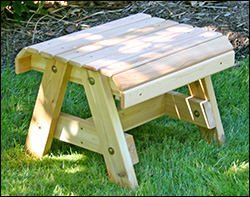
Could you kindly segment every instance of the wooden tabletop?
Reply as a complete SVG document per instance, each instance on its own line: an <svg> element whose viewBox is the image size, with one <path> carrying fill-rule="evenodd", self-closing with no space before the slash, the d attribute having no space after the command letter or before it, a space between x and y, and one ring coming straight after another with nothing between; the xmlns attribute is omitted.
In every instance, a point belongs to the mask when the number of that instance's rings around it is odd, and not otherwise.
<svg viewBox="0 0 250 197"><path fill-rule="evenodd" d="M220 33L184 24L151 16L147 14L140 13L101 25L56 38L24 48L32 54L39 54L44 57L49 58L54 58L63 62L67 62L73 66L82 67L99 72L104 75L112 78L121 91L123 91L152 80L208 59L227 52L234 49L228 39Z"/></svg>

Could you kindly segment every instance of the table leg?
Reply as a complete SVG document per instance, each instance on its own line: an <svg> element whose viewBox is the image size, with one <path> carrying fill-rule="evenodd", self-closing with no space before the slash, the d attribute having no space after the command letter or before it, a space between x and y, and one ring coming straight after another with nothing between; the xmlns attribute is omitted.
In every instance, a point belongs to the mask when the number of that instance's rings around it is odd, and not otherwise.
<svg viewBox="0 0 250 197"><path fill-rule="evenodd" d="M110 179L123 187L133 188L138 185L134 169L124 135L124 134L120 120L107 77L104 77L99 74L99 72L95 72L87 71L83 68L83 82L85 90L98 136L100 142L103 149L103 154L110 178Z"/></svg>
<svg viewBox="0 0 250 197"><path fill-rule="evenodd" d="M204 78L194 82L188 85L191 96L193 96L197 98L204 99L210 101L212 108L212 110L214 117L216 125L217 126L213 129L209 129L199 126L200 133L202 138L206 138L206 139L209 143L213 141L216 134L216 139L219 146L222 146L225 142L225 137L223 127L220 116L214 91L212 82L210 76L208 76Z"/></svg>
<svg viewBox="0 0 250 197"><path fill-rule="evenodd" d="M51 146L54 135L54 133L57 123L67 86L72 66L66 64L52 59L47 61L42 80L39 90L34 109L28 133L25 146L29 153L33 156L37 158L42 158L49 150Z"/></svg>

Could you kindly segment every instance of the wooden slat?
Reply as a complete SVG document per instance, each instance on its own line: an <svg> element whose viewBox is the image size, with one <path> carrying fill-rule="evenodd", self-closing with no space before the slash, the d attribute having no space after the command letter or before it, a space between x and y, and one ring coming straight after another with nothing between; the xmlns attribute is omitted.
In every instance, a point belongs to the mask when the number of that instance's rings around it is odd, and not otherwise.
<svg viewBox="0 0 250 197"><path fill-rule="evenodd" d="M41 51L41 55L45 57L51 58L60 54L62 58L63 57L63 53L73 50L74 50L85 45L87 45L107 39L111 38L115 38L116 36L125 37L123 36L128 36L134 31L138 28L141 28L153 23L160 22L164 21L164 19L153 17L155 18L151 18L125 25L100 33L92 33L91 35L81 39L68 42L62 44L58 46L47 48L49 49L44 49ZM98 46L97 48L94 48L94 50L98 50Z"/></svg>
<svg viewBox="0 0 250 197"><path fill-rule="evenodd" d="M121 91L124 91L144 83L174 72L193 65L197 63L213 57L220 54L224 53L233 49L233 47L225 36L223 36L204 43L198 45L164 57L159 60L150 62L129 70L113 76L114 81Z"/></svg>
<svg viewBox="0 0 250 197"><path fill-rule="evenodd" d="M31 57L31 69L41 72L44 72L45 68L46 62L52 60L50 59L44 58L44 57L38 54L32 54ZM71 81L75 83L83 85L81 71L82 68L73 66L71 71L69 81ZM116 85L114 84L113 80L110 79L109 81L112 89L112 93L115 95L120 96L120 91Z"/></svg>
<svg viewBox="0 0 250 197"><path fill-rule="evenodd" d="M167 46L169 46L168 43L172 44L173 43L180 39L186 39L193 36L199 33L207 31L200 28L193 28L192 26L181 24L179 24L151 34L143 36L137 39L135 39L130 42L122 44L118 50L113 50L111 47L110 50L111 52L109 54L102 58L101 57L96 60L87 62L84 63L84 67L97 71L101 68L106 68L109 70L120 68L126 60L132 57L136 58L140 58L142 54L151 51L157 52L161 49ZM116 64L109 69L109 65L116 63Z"/></svg>
<svg viewBox="0 0 250 197"><path fill-rule="evenodd" d="M195 28L193 33L185 33L175 34L171 36L168 36L159 40L161 42L157 43L152 42L152 46L143 48L143 49L133 53L127 54L124 52L123 54L111 57L107 57L104 59L110 59L109 64L102 67L100 71L103 75L111 77L112 76L143 65L148 63L159 59L172 54L182 51L186 49L200 44L211 40L216 38L221 37L221 34L214 32L203 32L201 28L197 30L197 32ZM107 62L106 60L102 62ZM120 60L117 58L120 57ZM101 62L98 63L101 65Z"/></svg>
<svg viewBox="0 0 250 197"><path fill-rule="evenodd" d="M140 85L122 92L121 97L121 107L124 109L128 107L144 101L175 89L183 86L204 77L209 76L213 74L228 68L234 65L234 51L230 51L225 53L193 65L164 76Z"/></svg>
<svg viewBox="0 0 250 197"><path fill-rule="evenodd" d="M87 62L102 58L118 51L120 51L121 48L126 47L129 45L133 45L136 46L136 45L141 39L145 37L154 36L158 34L158 31L174 25L177 25L179 23L172 21L168 20L168 21L154 23L154 22L149 26L137 29L129 34L129 36L125 36L123 35L118 38L110 38L110 39L98 42L91 45L87 45L79 48L78 49L67 52L62 55L55 56L55 58L59 58L60 57L66 59L68 59L70 64L80 67L87 63ZM96 46L103 47L95 51L90 51L93 50ZM156 32L157 33L152 33L152 32Z"/></svg>
<svg viewBox="0 0 250 197"><path fill-rule="evenodd" d="M61 44L80 39L84 38L93 34L101 33L102 32L125 25L150 18L151 18L151 16L147 14L139 13L140 14L136 14L126 17L116 20L100 25L84 30L76 32L63 36L46 41L36 44L32 45L28 47L27 48L28 51L33 53L37 53L37 54L46 49L57 46Z"/></svg>

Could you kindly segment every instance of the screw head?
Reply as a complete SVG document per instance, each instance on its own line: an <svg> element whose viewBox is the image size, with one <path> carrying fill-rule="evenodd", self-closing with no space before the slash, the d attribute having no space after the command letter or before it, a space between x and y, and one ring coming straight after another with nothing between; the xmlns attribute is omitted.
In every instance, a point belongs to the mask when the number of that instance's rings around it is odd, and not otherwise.
<svg viewBox="0 0 250 197"><path fill-rule="evenodd" d="M194 111L194 116L197 117L201 116L200 115L199 111L197 110Z"/></svg>
<svg viewBox="0 0 250 197"><path fill-rule="evenodd" d="M37 126L40 130L41 129L41 125L38 121Z"/></svg>
<svg viewBox="0 0 250 197"><path fill-rule="evenodd" d="M115 152L113 148L111 147L109 147L108 150L109 154L114 155Z"/></svg>
<svg viewBox="0 0 250 197"><path fill-rule="evenodd" d="M58 72L57 71L57 69L55 65L54 64L51 68L54 73Z"/></svg>
<svg viewBox="0 0 250 197"><path fill-rule="evenodd" d="M88 79L90 84L93 85L95 84L95 79L91 77L88 78L90 79Z"/></svg>

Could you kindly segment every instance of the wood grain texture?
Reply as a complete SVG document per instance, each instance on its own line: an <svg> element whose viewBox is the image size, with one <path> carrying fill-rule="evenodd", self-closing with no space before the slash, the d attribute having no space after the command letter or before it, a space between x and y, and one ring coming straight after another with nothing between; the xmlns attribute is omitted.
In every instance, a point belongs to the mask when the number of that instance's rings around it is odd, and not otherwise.
<svg viewBox="0 0 250 197"><path fill-rule="evenodd" d="M23 48L17 55L15 59L15 70L16 74L20 74L21 73L26 72L32 69L31 66L31 57L32 53L28 52L26 48Z"/></svg>
<svg viewBox="0 0 250 197"><path fill-rule="evenodd" d="M69 51L75 50L86 45L90 45L90 44L97 43L93 48L93 46L89 46L88 49L83 49L91 52L91 50L96 50L100 49L100 47L111 42L111 40L116 40L116 42L119 38L121 39L124 37L128 36L133 33L136 29L144 27L157 22L161 22L165 20L163 19L162 19L154 17L155 18L151 18L140 21L134 21L133 23L125 25L103 32L99 34L98 33L94 33L86 37L81 39L63 43L58 46L47 48L49 49L43 49L40 54L46 57L51 58L55 56L59 57L59 54L61 54L60 57L63 58L65 53ZM66 63L69 60L65 59Z"/></svg>
<svg viewBox="0 0 250 197"><path fill-rule="evenodd" d="M220 36L220 34L215 33L207 38L203 36L207 31L203 29L199 28L194 28L187 26L185 31L182 23L181 25L176 25L155 33L155 35L149 35L141 37L136 40L131 44L129 43L123 46L117 51L114 50L112 54L105 56L107 57L100 58L94 61L86 62L84 66L87 67L93 67L97 70L100 69L103 75L111 76L116 74L147 63L148 62L161 58L170 54L192 46L206 41L213 38Z"/></svg>
<svg viewBox="0 0 250 197"><path fill-rule="evenodd" d="M96 34L107 31L111 29L115 28L132 23L150 18L151 18L151 16L147 14L140 13L138 14L137 14L126 17L116 20L94 27L84 30L76 32L56 38L46 41L32 45L28 47L27 48L28 51L34 53L34 54L38 54L42 51L50 48L58 46L65 43L84 38L91 35Z"/></svg>
<svg viewBox="0 0 250 197"><path fill-rule="evenodd" d="M133 47L138 45L138 41L140 43L141 40L150 37L152 38L160 34L161 30L171 26L177 25L179 23L172 21L168 20L168 21L152 22L152 24L142 28L139 28L129 33L129 35L122 35L118 40L116 37L116 40L112 38L108 39L109 40L103 40L107 43L110 40L109 46L103 47L97 50L93 51L87 50L88 48L100 45L102 42L97 43L93 43L93 45L88 46L84 46L72 51L63 54L63 58L65 58L69 59L69 63L76 66L80 67L84 66L87 67L89 62L108 56L120 51L121 50L125 47ZM95 68L90 68L90 69L94 70L98 70Z"/></svg>
<svg viewBox="0 0 250 197"><path fill-rule="evenodd" d="M203 43L169 55L151 62L139 66L113 76L114 81L121 91L129 89L144 83L158 78L191 66L198 63L208 59L232 50L232 45L229 43L227 38L224 36Z"/></svg>
<svg viewBox="0 0 250 197"><path fill-rule="evenodd" d="M166 115L170 116L201 126L205 127L210 129L215 128L215 123L213 115L211 111L211 105L208 101L200 99L195 98L195 97L182 94L177 92L171 91L165 94L165 99ZM195 112L198 113L198 116L195 115Z"/></svg>
<svg viewBox="0 0 250 197"><path fill-rule="evenodd" d="M123 109L136 104L155 97L164 93L178 88L202 78L206 77L223 70L228 68L234 65L234 51L230 51L228 52L198 63L194 65L174 72L164 76L156 79L152 81L147 82L125 91L122 91L121 96L121 105Z"/></svg>
<svg viewBox="0 0 250 197"><path fill-rule="evenodd" d="M96 129L92 118L86 120L64 113L61 112L58 121L57 126L55 130L54 138L56 138L60 140L61 141L76 145L77 146L82 147L95 152L102 154L102 147L100 146L100 142L96 132ZM139 162L135 145L134 140L132 135L124 133L125 138L133 165L134 165Z"/></svg>
<svg viewBox="0 0 250 197"><path fill-rule="evenodd" d="M97 133L101 146L103 150L103 154L106 165L109 172L110 179L123 187L134 188L138 185L133 165L128 149L120 120L113 98L112 94L107 77L102 78L98 72L93 72L87 71L82 68L82 72L84 87L87 97L93 118ZM95 84L91 85L87 80L86 82L86 76L87 78L91 77L95 80Z"/></svg>
<svg viewBox="0 0 250 197"><path fill-rule="evenodd" d="M38 94L33 113L27 137L25 146L29 153L33 156L38 158L42 158L49 150L51 146L55 130L59 116L69 78L71 69L71 66L60 62L56 62L53 60L49 60L46 62L46 66ZM57 73L53 72L51 68L54 64L57 69Z"/></svg>

